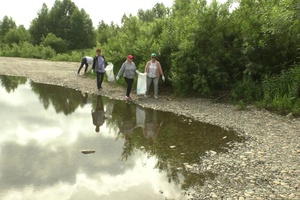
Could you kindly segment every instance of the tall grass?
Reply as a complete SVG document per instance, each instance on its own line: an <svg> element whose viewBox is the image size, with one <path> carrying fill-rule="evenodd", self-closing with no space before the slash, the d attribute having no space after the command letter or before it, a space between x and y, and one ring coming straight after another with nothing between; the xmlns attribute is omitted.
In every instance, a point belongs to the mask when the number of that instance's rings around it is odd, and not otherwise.
<svg viewBox="0 0 300 200"><path fill-rule="evenodd" d="M279 75L273 76L265 76L261 83L255 82L249 78L245 78L234 86L232 90L231 97L236 102L256 103L255 104L268 109L274 111L278 112L282 114L286 114L292 112L296 115L300 115L300 65L296 65L288 70L283 72Z"/></svg>

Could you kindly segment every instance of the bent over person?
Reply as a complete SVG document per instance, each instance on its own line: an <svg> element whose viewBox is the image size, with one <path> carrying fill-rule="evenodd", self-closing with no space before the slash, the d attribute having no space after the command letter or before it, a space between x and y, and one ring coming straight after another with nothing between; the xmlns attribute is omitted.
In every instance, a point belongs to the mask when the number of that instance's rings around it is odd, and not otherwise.
<svg viewBox="0 0 300 200"><path fill-rule="evenodd" d="M88 66L93 64L93 58L89 56L86 56L82 58L80 66L77 72L77 76L81 75L80 74L80 72L83 66L85 65L85 68L84 73L85 75L88 69Z"/></svg>

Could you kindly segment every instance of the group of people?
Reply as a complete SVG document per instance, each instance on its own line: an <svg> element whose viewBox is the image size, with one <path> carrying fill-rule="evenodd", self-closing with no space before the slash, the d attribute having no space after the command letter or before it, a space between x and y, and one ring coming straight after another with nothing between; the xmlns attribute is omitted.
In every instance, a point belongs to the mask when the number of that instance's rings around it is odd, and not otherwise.
<svg viewBox="0 0 300 200"><path fill-rule="evenodd" d="M94 58L87 56L83 57L79 68L77 72L77 76L79 76L81 70L85 65L85 69L84 73L87 73L88 67L90 65L92 65L92 75L96 70L97 80L97 89L100 91L102 88L103 90L102 86L103 78L104 80L105 69L108 64L105 59L105 57L101 54L101 50L99 47L96 51L96 54Z"/></svg>
<svg viewBox="0 0 300 200"><path fill-rule="evenodd" d="M101 49L96 49L96 55L94 58L87 56L83 57L79 68L76 74L79 76L81 69L85 64L85 69L84 73L86 73L89 65L92 65L92 74L95 70L97 74L97 89L100 91L102 88L102 84L104 76L107 63L104 57L101 53ZM145 96L146 98L148 95L151 83L153 83L154 87L154 98L158 100L158 82L161 75L163 82L165 79L162 68L159 61L157 61L157 57L156 53L151 53L151 60L148 61L145 67L145 72L147 75L147 88ZM127 87L126 91L125 100L130 101L132 100L130 95L135 75L141 73L137 69L136 65L133 61L133 56L128 54L126 61L122 65L116 77L117 82L122 75L125 80Z"/></svg>

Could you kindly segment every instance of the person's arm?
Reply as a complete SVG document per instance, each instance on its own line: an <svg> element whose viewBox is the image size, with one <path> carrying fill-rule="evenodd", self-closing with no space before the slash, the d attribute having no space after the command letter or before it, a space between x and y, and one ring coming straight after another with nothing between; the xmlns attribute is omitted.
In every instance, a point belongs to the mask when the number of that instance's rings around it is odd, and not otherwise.
<svg viewBox="0 0 300 200"><path fill-rule="evenodd" d="M160 62L157 62L159 74L162 76L164 76L161 65L160 66Z"/></svg>
<svg viewBox="0 0 300 200"><path fill-rule="evenodd" d="M104 60L104 68L106 68L108 64L104 56L102 56Z"/></svg>
<svg viewBox="0 0 300 200"><path fill-rule="evenodd" d="M159 74L162 76L162 80L165 81L165 79L162 68L160 64L160 63L159 61L157 65L158 65Z"/></svg>
<svg viewBox="0 0 300 200"><path fill-rule="evenodd" d="M133 62L135 69L134 68L135 75L140 73L137 68L134 62Z"/></svg>
<svg viewBox="0 0 300 200"><path fill-rule="evenodd" d="M125 68L125 62L124 62L121 67L116 78L117 78L117 81L120 77L121 76L122 76L124 72Z"/></svg>
<svg viewBox="0 0 300 200"><path fill-rule="evenodd" d="M146 64L145 69L145 73L148 73L149 69L149 60Z"/></svg>
<svg viewBox="0 0 300 200"><path fill-rule="evenodd" d="M92 70L95 70L95 66L97 61L97 57L95 56L93 60Z"/></svg>

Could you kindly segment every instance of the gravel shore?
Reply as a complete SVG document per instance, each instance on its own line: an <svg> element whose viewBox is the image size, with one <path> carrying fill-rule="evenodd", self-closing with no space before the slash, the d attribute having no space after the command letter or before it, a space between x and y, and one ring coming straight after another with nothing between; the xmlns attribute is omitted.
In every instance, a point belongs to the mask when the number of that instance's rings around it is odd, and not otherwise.
<svg viewBox="0 0 300 200"><path fill-rule="evenodd" d="M171 98L162 94L159 99L139 97L133 94L134 101L142 106L170 112L190 117L196 120L220 126L226 129L233 129L241 135L247 138L246 142L233 145L229 152L217 154L210 150L200 164L191 170L199 170L202 172L213 172L219 175L213 180L209 180L205 181L205 185L197 189L198 193L194 195L194 199L237 199L241 200L246 199L300 199L300 119L290 118L274 114L267 111L255 109L251 107L244 110L239 110L235 107L231 105L214 103L209 100L200 98L188 99ZM79 62L54 62L34 59L12 58L0 57L0 74L4 75L21 76L26 77L36 82L65 86L71 88L90 93L96 93L96 84L94 80L81 76L77 77L76 72L79 66ZM116 85L112 83L103 83L104 90L99 94L115 99L124 99L125 88Z"/></svg>

